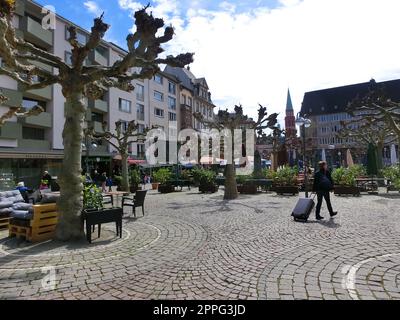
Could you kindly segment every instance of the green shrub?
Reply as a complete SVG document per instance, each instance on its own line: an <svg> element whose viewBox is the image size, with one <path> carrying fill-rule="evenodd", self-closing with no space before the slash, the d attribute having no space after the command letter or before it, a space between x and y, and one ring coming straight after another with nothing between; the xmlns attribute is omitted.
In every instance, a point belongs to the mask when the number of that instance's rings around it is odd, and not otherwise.
<svg viewBox="0 0 400 320"><path fill-rule="evenodd" d="M391 181L391 182L396 188L400 188L400 165L396 165L388 167L387 167L381 170L384 177L385 178Z"/></svg>
<svg viewBox="0 0 400 320"><path fill-rule="evenodd" d="M277 172L271 169L264 169L263 172L264 177L267 179L275 180L277 175Z"/></svg>
<svg viewBox="0 0 400 320"><path fill-rule="evenodd" d="M362 175L361 173L360 175L360 167L355 170L351 168L346 168L342 167L335 169L332 173L332 178L334 181L335 185L346 186L356 186L356 178Z"/></svg>
<svg viewBox="0 0 400 320"><path fill-rule="evenodd" d="M130 183L133 185L139 185L141 181L141 177L139 169L132 169L130 175Z"/></svg>
<svg viewBox="0 0 400 320"><path fill-rule="evenodd" d="M351 174L356 178L357 178L368 175L367 174L367 171L365 167L362 165L355 165L348 168L348 169L350 173Z"/></svg>
<svg viewBox="0 0 400 320"><path fill-rule="evenodd" d="M194 182L197 184L203 184L201 185L207 184L211 184L215 182L216 174L214 171L204 169L200 168L197 168L192 171L193 177Z"/></svg>
<svg viewBox="0 0 400 320"><path fill-rule="evenodd" d="M114 179L115 183L117 186L121 186L122 182L122 176L115 176Z"/></svg>
<svg viewBox="0 0 400 320"><path fill-rule="evenodd" d="M292 168L287 166L283 166L285 167L280 168L276 173L274 181L279 185L282 186L291 186L296 185L298 172L296 168Z"/></svg>
<svg viewBox="0 0 400 320"><path fill-rule="evenodd" d="M83 208L86 209L99 209L103 208L103 199L101 189L95 185L89 185L84 187L83 194Z"/></svg>
<svg viewBox="0 0 400 320"><path fill-rule="evenodd" d="M153 174L153 181L157 183L164 184L166 184L172 177L172 173L170 169L164 168L162 168L160 169L154 173Z"/></svg>

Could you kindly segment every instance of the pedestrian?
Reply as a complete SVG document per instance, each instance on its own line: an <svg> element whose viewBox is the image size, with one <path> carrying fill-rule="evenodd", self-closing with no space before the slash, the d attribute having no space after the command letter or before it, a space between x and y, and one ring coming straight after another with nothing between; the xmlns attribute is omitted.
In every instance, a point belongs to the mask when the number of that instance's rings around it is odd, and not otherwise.
<svg viewBox="0 0 400 320"><path fill-rule="evenodd" d="M108 177L106 181L106 185L108 186L108 191L111 192L112 192L113 181L111 177Z"/></svg>
<svg viewBox="0 0 400 320"><path fill-rule="evenodd" d="M42 175L41 181L40 190L49 189L50 189L52 180L52 178L48 171L44 171L43 176Z"/></svg>
<svg viewBox="0 0 400 320"><path fill-rule="evenodd" d="M319 171L315 173L314 178L313 190L317 195L318 201L316 211L316 220L322 220L325 218L320 215L323 200L325 199L331 218L339 214L333 210L330 198L330 194L334 189L334 183L327 165L326 161L320 161L319 164Z"/></svg>
<svg viewBox="0 0 400 320"><path fill-rule="evenodd" d="M107 176L105 172L101 175L100 175L99 179L99 183L101 187L103 193L105 193L107 191L106 188Z"/></svg>

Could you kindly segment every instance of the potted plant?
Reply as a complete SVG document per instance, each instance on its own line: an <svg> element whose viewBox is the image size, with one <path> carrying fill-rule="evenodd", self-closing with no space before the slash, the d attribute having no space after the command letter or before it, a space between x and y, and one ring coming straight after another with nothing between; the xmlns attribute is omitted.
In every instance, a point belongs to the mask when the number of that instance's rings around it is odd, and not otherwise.
<svg viewBox="0 0 400 320"><path fill-rule="evenodd" d="M141 181L141 177L140 172L138 169L134 169L131 171L130 178L130 192L132 193L136 193L137 190L139 190L139 186Z"/></svg>
<svg viewBox="0 0 400 320"><path fill-rule="evenodd" d="M83 206L84 210L94 210L92 209L98 210L103 208L103 199L101 189L95 185L91 184L84 187L83 194Z"/></svg>
<svg viewBox="0 0 400 320"><path fill-rule="evenodd" d="M382 174L387 181L387 194L391 191L399 191L400 193L400 165L392 165L394 166L387 167L383 169L382 170Z"/></svg>
<svg viewBox="0 0 400 320"><path fill-rule="evenodd" d="M360 189L356 185L357 170L352 170L348 168L341 167L336 169L332 172L332 178L334 181L335 186L334 187L334 193L339 196L343 195L347 195L360 196Z"/></svg>
<svg viewBox="0 0 400 320"><path fill-rule="evenodd" d="M299 189L297 183L297 175L298 173L296 169L288 166L284 166L278 170L274 176L275 176L274 181L274 191L279 195L289 194L296 195L299 193Z"/></svg>
<svg viewBox="0 0 400 320"><path fill-rule="evenodd" d="M202 169L195 169L193 173L193 177L195 182L199 187L199 192L206 193L213 193L217 192L219 187L218 186L215 182L216 174L214 171Z"/></svg>
<svg viewBox="0 0 400 320"><path fill-rule="evenodd" d="M258 189L257 185L252 176L242 175L238 175L237 178L238 192L242 194L256 194L258 190Z"/></svg>
<svg viewBox="0 0 400 320"><path fill-rule="evenodd" d="M166 168L162 168L153 174L154 179L159 183L158 190L161 193L170 193L175 191L175 187L168 183L169 182L172 176L172 172L168 169Z"/></svg>
<svg viewBox="0 0 400 320"><path fill-rule="evenodd" d="M82 218L86 223L86 235L87 239L91 244L92 234L94 231L95 226L98 225L98 235L100 238L101 232L101 225L105 223L116 222L117 226L117 234L122 235L122 224L123 208L115 208L105 209L103 205L103 198L102 193L100 188L95 185L89 185L84 187L83 194L83 205Z"/></svg>

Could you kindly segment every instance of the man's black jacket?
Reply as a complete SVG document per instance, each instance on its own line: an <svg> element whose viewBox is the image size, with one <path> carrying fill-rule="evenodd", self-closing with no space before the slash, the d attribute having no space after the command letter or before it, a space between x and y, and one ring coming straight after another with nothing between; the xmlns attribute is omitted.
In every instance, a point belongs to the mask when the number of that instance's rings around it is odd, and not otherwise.
<svg viewBox="0 0 400 320"><path fill-rule="evenodd" d="M334 188L334 182L331 176L331 175L330 171L319 171L315 173L314 177L313 192L324 191L329 191L333 190ZM324 177L325 175L331 183L331 187L327 190L327 188L322 185L322 181Z"/></svg>

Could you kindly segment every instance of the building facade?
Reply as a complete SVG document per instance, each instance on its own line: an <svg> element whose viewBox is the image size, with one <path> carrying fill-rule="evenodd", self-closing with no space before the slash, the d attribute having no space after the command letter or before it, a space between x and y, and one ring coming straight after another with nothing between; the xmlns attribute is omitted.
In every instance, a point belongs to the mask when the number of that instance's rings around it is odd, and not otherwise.
<svg viewBox="0 0 400 320"><path fill-rule="evenodd" d="M301 114L310 119L312 123L310 128L306 130L307 146L307 154L314 164L322 158L323 151L330 166L340 166L345 164L346 153L349 148L352 152L356 162L361 163L366 161L366 147L351 137L345 139L338 137L338 133L342 128L342 122L346 122L354 119L351 115L346 112L348 104L357 97L364 97L368 92L369 82L309 92L305 93L304 99L302 105ZM400 101L400 79L378 83L378 85L383 87L387 95L394 101ZM387 145L383 151L382 149L384 161L387 162L387 157L390 152L387 152Z"/></svg>
<svg viewBox="0 0 400 320"><path fill-rule="evenodd" d="M0 76L0 91L9 99L0 109L0 114L7 112L9 107L18 106L28 109L40 105L45 111L39 115L22 119L11 118L0 130L0 173L11 173L20 181L25 181L27 185L36 186L44 169L48 170L52 175L57 176L61 167L63 156L62 132L64 125L64 108L65 100L58 84L43 89L23 92L15 81L5 76ZM192 74L188 85L176 76L178 68L172 72L159 72L150 80L136 80L131 83L136 87L132 93L115 88L109 89L100 100L87 100L87 125L92 127L98 132L103 131L103 123L107 123L110 130L115 130L115 121L127 122L134 120L140 124L139 130L155 126L162 128L169 134L173 131L178 131L183 127L197 126L192 117L193 111L200 111L212 117L214 109L205 79L196 79ZM70 63L72 49L68 41L68 27L72 25L77 28L77 40L83 44L88 40L90 33L57 14L55 28L49 30L42 28L41 22L47 11L32 0L17 0L17 7L14 18L14 24L17 30L17 35L29 42L63 59L66 63ZM106 142L83 144L83 157L89 159L90 168L109 172L114 158L118 158L116 151ZM127 52L113 43L102 41L100 47L91 52L86 62L87 65L97 65L110 66L124 57ZM132 143L130 150L133 159L145 159L144 144ZM189 115L180 112L185 105L192 111ZM45 65L39 66L54 73L52 68Z"/></svg>
<svg viewBox="0 0 400 320"><path fill-rule="evenodd" d="M164 70L165 73L175 76L180 82L181 91L180 94L180 112L181 116L180 121L180 127L183 129L193 128L200 131L206 127L198 121L193 116L194 113L200 113L207 119L213 119L215 106L211 98L211 93L209 87L205 78L196 78L189 68L191 67L183 68L175 68L168 66Z"/></svg>

